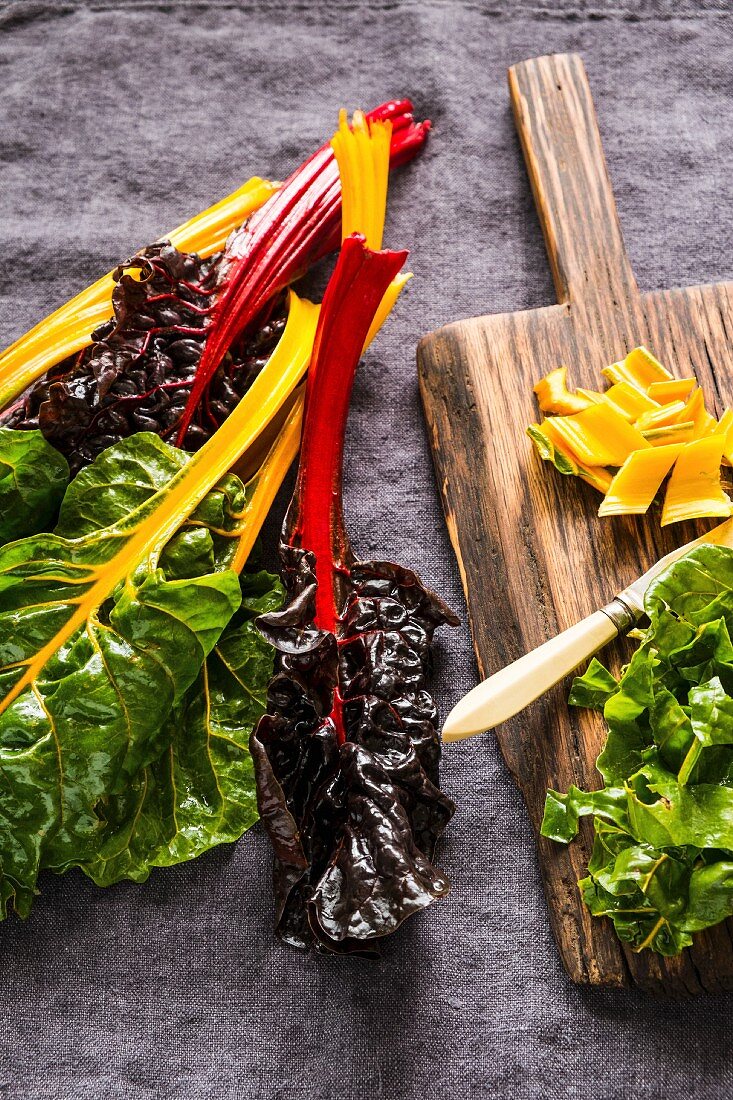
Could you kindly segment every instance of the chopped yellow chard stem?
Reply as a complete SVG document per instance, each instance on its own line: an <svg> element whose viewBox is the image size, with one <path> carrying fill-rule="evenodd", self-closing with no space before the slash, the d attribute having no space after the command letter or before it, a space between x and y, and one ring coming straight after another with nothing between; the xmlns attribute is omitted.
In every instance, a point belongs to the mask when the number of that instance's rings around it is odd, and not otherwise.
<svg viewBox="0 0 733 1100"><path fill-rule="evenodd" d="M646 512L657 494L663 482L683 448L684 444L679 443L665 446L632 452L628 457L613 479L605 497L598 510L598 516L603 516L627 514L642 514Z"/></svg>
<svg viewBox="0 0 733 1100"><path fill-rule="evenodd" d="M621 381L613 385L601 395L603 400L609 403L629 421L634 422L643 415L659 409L657 402L627 381Z"/></svg>
<svg viewBox="0 0 733 1100"><path fill-rule="evenodd" d="M733 465L733 410L726 409L720 419L718 427L719 432L725 436L725 445L723 457L723 462L727 465Z"/></svg>
<svg viewBox="0 0 733 1100"><path fill-rule="evenodd" d="M663 446L676 443L685 443L693 441L695 437L695 426L693 420L682 423L669 425L642 431L643 437L655 447Z"/></svg>
<svg viewBox="0 0 733 1100"><path fill-rule="evenodd" d="M686 411L686 403L682 401L677 401L658 408L647 411L638 416L635 423L637 428L642 432L678 423L680 415Z"/></svg>
<svg viewBox="0 0 733 1100"><path fill-rule="evenodd" d="M719 421L719 429L722 434L726 434L731 426L733 426L733 410L728 408L724 410L724 412Z"/></svg>
<svg viewBox="0 0 733 1100"><path fill-rule="evenodd" d="M552 464L561 474L578 476L600 492L605 494L611 483L611 475L602 467L589 466L578 459L570 450L559 434L554 430L550 418L539 425L528 426L527 433L534 443L541 457Z"/></svg>
<svg viewBox="0 0 733 1100"><path fill-rule="evenodd" d="M539 407L545 414L567 415L581 411L593 403L593 399L587 397L579 391L573 394L568 388L566 379L567 368L562 366L551 371L536 383L534 387L534 392L537 396Z"/></svg>
<svg viewBox="0 0 733 1100"><path fill-rule="evenodd" d="M677 459L667 487L661 522L662 526L685 520L707 517L728 517L731 513L731 501L720 485L720 468L726 436L719 434L698 439L684 446Z"/></svg>
<svg viewBox="0 0 733 1100"><path fill-rule="evenodd" d="M649 386L654 382L673 381L673 375L643 346L639 346L631 351L623 360L603 369L602 373L613 383L626 381L646 394Z"/></svg>
<svg viewBox="0 0 733 1100"><path fill-rule="evenodd" d="M91 333L112 317L111 297L115 284L110 272L84 290L13 343L0 357L0 409L5 407L34 381L52 367L69 356L82 350L91 342ZM168 237L177 248L207 256L222 248L230 232L267 201L279 185L254 177L235 192L174 230Z"/></svg>
<svg viewBox="0 0 733 1100"><path fill-rule="evenodd" d="M590 466L621 466L630 453L635 450L650 447L639 431L634 427L613 406L596 404L572 416L547 418L546 423L550 424L577 458Z"/></svg>
<svg viewBox="0 0 733 1100"><path fill-rule="evenodd" d="M695 439L710 435L718 434L719 428L716 420L708 412L705 406L704 395L702 389L696 389L691 395L678 414L676 419L678 423L693 421L695 429Z"/></svg>
<svg viewBox="0 0 733 1100"><path fill-rule="evenodd" d="M126 581L141 562L148 559L154 567L162 548L209 491L255 441L269 422L275 417L306 372L311 357L319 307L290 293L288 320L281 338L272 355L238 405L208 442L199 450L166 487L120 523L90 537L103 538L117 548L105 562L84 568L84 590L77 599L62 601L75 609L59 627L54 637L31 658L22 663L23 673L0 702L0 714L37 678L50 658L96 610L120 583Z"/></svg>
<svg viewBox="0 0 733 1100"><path fill-rule="evenodd" d="M697 385L695 377L654 382L650 384L647 390L648 396L660 404L664 405L681 400L685 402Z"/></svg>
<svg viewBox="0 0 733 1100"><path fill-rule="evenodd" d="M585 399L588 405L593 404L603 403L605 399L605 393L580 387L577 387L575 393L584 399Z"/></svg>
<svg viewBox="0 0 733 1100"><path fill-rule="evenodd" d="M731 505L720 485L720 462L733 465L733 410L726 410L719 423L706 409L704 395L693 377L677 379L644 347L636 347L621 361L603 369L602 373L612 384L604 393L580 388L574 393L567 392L565 367L553 370L534 387L542 411L559 413L527 429L543 458L553 463L560 472L579 475L607 493L599 509L599 516L646 513L666 477L673 468L663 509L662 524L706 516L729 516ZM586 401L588 407L572 413L566 399Z"/></svg>

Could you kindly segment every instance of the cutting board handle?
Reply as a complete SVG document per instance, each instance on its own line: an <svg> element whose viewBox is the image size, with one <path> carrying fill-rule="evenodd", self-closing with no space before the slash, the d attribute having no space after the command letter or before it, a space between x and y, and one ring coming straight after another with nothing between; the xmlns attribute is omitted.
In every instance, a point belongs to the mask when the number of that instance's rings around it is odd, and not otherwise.
<svg viewBox="0 0 733 1100"><path fill-rule="evenodd" d="M587 76L582 60L577 54L560 54L527 60L511 67L508 74L511 101L536 204L545 238L559 302L592 308L596 299L599 310L607 311L609 302L622 302L637 290L623 239Z"/></svg>

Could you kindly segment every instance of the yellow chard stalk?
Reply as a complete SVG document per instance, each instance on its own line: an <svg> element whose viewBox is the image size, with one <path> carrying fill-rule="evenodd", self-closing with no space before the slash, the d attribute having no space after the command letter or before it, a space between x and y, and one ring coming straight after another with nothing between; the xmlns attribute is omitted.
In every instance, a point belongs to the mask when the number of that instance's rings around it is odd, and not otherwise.
<svg viewBox="0 0 733 1100"><path fill-rule="evenodd" d="M356 232L365 237L367 247L373 250L381 250L385 220L389 172L390 143L392 128L391 122L369 121L361 111L355 111L350 127L346 111L342 108L339 118L339 126L331 142L339 169L342 192L342 241ZM368 333L365 349L379 330L394 306L403 288L412 277L410 272L398 274L388 288Z"/></svg>

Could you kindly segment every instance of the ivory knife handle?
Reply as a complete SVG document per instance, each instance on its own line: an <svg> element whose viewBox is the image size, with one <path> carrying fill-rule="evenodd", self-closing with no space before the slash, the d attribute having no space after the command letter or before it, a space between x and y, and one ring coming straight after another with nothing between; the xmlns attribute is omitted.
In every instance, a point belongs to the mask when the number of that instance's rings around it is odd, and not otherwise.
<svg viewBox="0 0 733 1100"><path fill-rule="evenodd" d="M442 735L444 741L455 741L492 728L517 714L632 624L634 618L626 607L619 615L618 601L614 601L607 609L597 611L502 669L474 688L454 707L443 726Z"/></svg>

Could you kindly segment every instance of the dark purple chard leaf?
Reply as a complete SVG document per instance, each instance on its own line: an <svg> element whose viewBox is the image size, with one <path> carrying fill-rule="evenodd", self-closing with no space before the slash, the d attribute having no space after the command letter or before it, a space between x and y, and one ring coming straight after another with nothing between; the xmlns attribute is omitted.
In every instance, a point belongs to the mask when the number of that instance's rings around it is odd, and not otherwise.
<svg viewBox="0 0 733 1100"><path fill-rule="evenodd" d="M303 947L313 943L333 952L377 953L379 940L449 889L448 880L432 863L436 844L455 808L438 787L439 743L434 702L426 689L433 632L440 624L457 624L455 616L410 570L387 562L357 562L343 523L341 488L344 431L354 373L371 320L387 286L404 262L404 253L370 252L359 237L347 238L324 299L309 380L298 481L283 533L281 553L287 598L283 610L260 617L259 628L278 653L277 672L270 686L267 711L250 740L258 788L258 808L274 847L276 926L285 941Z"/></svg>
<svg viewBox="0 0 733 1100"><path fill-rule="evenodd" d="M205 343L208 322L218 282L221 254L204 259L164 243L150 246L116 269L113 297L114 319L93 334L93 343L80 354L63 361L36 382L0 418L4 427L40 430L47 441L66 457L74 473L110 446L135 433L149 430L167 439L175 433L193 383ZM250 336L234 343L213 377L207 396L186 434L185 448L195 451L215 432L250 386L276 346L285 324L285 298L277 297Z"/></svg>

